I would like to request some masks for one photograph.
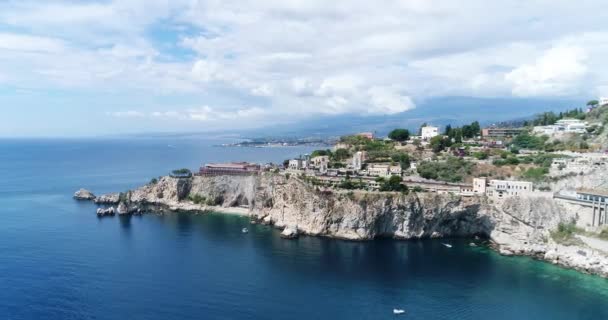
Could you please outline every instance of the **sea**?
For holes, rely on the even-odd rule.
[[[72,194],[82,186],[98,194],[134,188],[178,168],[197,169],[202,163],[228,161],[279,162],[311,151],[311,147],[251,148],[217,146],[229,139],[169,136],[146,138],[0,140],[0,319],[159,319],[493,319],[608,320],[608,280],[583,274],[524,257],[504,257],[483,246],[470,248],[468,239],[398,241],[389,239],[359,242],[304,236],[294,240],[281,239],[278,231],[266,226],[250,225],[248,219],[237,215],[215,214],[198,215],[176,214],[97,218],[94,204],[72,200]],[[392,309],[403,309],[405,314],[395,316]],[[443,247],[442,242],[451,242],[452,248]],[[246,226],[250,233],[240,232]]]

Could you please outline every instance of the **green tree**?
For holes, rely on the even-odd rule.
[[[451,133],[452,129],[451,125],[448,124],[445,128],[444,136],[445,135],[451,137]]]
[[[335,160],[339,161],[344,160],[350,157],[351,155],[349,151],[349,150],[342,148],[338,149],[333,153],[333,155]]]
[[[449,140],[448,138],[447,140],[445,136],[436,136],[432,138],[431,139],[429,144],[434,153],[438,153],[446,149],[450,144]]]
[[[402,178],[398,176],[391,176],[388,180],[384,180],[380,188],[380,191],[400,191],[404,192],[407,191],[407,186],[403,185],[402,182]]]
[[[405,129],[394,129],[389,133],[388,137],[392,140],[401,142],[406,141],[409,139],[410,134],[409,130]]]
[[[599,101],[597,100],[591,100],[589,101],[588,101],[586,105],[589,106],[594,107],[598,105],[599,103]]]

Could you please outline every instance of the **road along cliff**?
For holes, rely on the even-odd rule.
[[[266,223],[285,230],[292,236],[296,233],[353,240],[369,240],[380,237],[387,237],[399,239],[469,237],[479,236],[489,239],[496,250],[505,255],[527,255],[584,272],[608,277],[608,256],[603,252],[581,245],[567,246],[556,243],[551,239],[550,232],[556,229],[560,222],[569,222],[576,218],[576,212],[570,212],[552,199],[540,197],[513,197],[496,203],[484,196],[464,197],[448,194],[422,193],[401,193],[331,190],[316,187],[296,177],[289,178],[279,174],[267,173],[253,176],[196,176],[189,178],[178,178],[164,177],[156,182],[124,193],[103,195],[93,200],[103,207],[98,210],[98,215],[129,214],[178,211],[199,212],[213,211],[242,213],[249,216],[255,221]]]

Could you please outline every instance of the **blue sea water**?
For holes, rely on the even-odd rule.
[[[405,319],[608,319],[608,281],[526,258],[502,257],[483,247],[471,248],[466,240],[449,240],[455,245],[450,250],[434,240],[352,242],[310,237],[290,241],[281,239],[277,231],[265,226],[251,225],[243,217],[216,214],[202,215],[174,214],[159,216],[96,218],[93,204],[74,201],[70,196],[81,186],[99,193],[128,190],[176,168],[195,168],[204,162],[239,160],[276,162],[309,151],[305,148],[281,148],[269,149],[212,147],[217,141],[174,138],[93,140],[0,140],[0,319],[394,319],[393,308],[406,309]],[[251,230],[247,235],[240,232],[245,225]]]

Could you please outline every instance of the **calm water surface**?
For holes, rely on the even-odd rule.
[[[392,308],[406,309],[405,319],[608,319],[608,281],[562,269],[526,258],[502,257],[484,248],[469,248],[466,241],[453,240],[454,247],[448,250],[437,241],[402,241],[382,240],[361,243],[306,237],[291,241],[281,240],[277,231],[263,226],[249,226],[247,219],[228,215],[148,215],[140,217],[96,219],[93,204],[73,201],[70,197],[77,188],[86,187],[98,193],[127,190],[176,168],[195,168],[204,162],[239,160],[276,162],[309,151],[305,148],[252,149],[211,147],[218,142],[183,139],[137,139],[129,140],[0,141],[0,304],[0,319],[394,319]],[[239,231],[247,225],[251,233],[243,234]]]

